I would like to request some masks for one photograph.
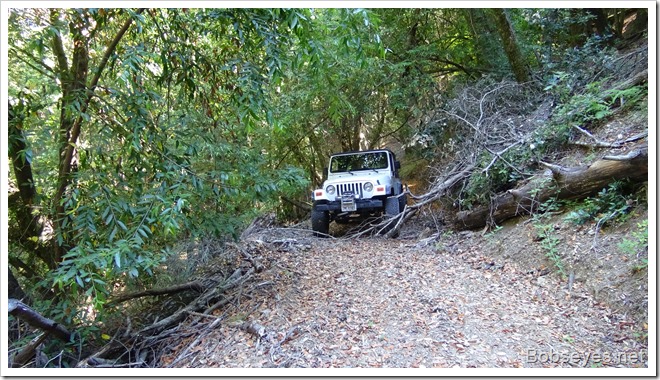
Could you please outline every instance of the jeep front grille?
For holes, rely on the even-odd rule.
[[[352,192],[357,195],[358,195],[359,198],[363,198],[363,184],[361,183],[343,183],[345,184],[341,184],[337,185],[338,196],[341,197],[344,192]]]

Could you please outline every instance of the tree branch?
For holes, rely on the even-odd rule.
[[[23,303],[16,299],[8,299],[8,313],[27,322],[29,324],[52,334],[56,337],[66,342],[69,342],[71,338],[71,333],[62,325],[50,319],[44,317],[39,313]]]
[[[66,54],[64,50],[61,38],[59,34],[55,34],[52,41],[53,47],[53,51],[55,55],[56,60],[58,64],[58,72],[60,76],[60,80],[63,82],[67,79],[69,70]],[[51,24],[55,25],[59,17],[58,10],[56,9],[51,9],[50,20]]]
[[[124,24],[108,47],[105,52],[93,78],[88,89],[93,93],[104,69],[110,57],[113,53],[116,47],[130,26],[133,20],[131,16],[130,18],[126,20]],[[141,8],[134,12],[138,15],[144,12],[145,8]]]
[[[16,46],[10,46],[10,48],[16,50],[15,57],[20,60],[33,69],[43,75],[51,79],[55,79],[55,73],[54,69],[43,62],[37,59],[33,56],[23,49]],[[25,58],[18,54],[20,52],[28,58]],[[47,71],[45,71],[42,69],[43,68]],[[41,66],[42,68],[37,67]]]
[[[189,290],[193,290],[199,292],[205,291],[205,287],[199,282],[195,281],[190,282],[160,289],[151,289],[134,293],[127,294],[116,297],[108,302],[107,305],[112,305],[124,302],[133,299],[148,296],[153,296],[176,293]]]

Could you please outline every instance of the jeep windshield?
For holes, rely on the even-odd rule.
[[[388,168],[388,156],[386,152],[369,152],[367,153],[359,153],[347,155],[340,155],[331,157],[330,168],[330,172],[334,173],[349,172],[367,170],[371,170],[384,169]]]

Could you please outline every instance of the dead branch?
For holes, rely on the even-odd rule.
[[[261,338],[265,335],[266,335],[266,327],[254,321],[250,322],[245,322],[239,326],[241,329],[255,336],[260,339]]]
[[[172,367],[181,360],[189,356],[188,353],[192,348],[196,347],[201,340],[208,335],[210,331],[219,325],[223,318],[219,318],[198,313],[193,314],[199,314],[200,316],[211,317],[215,318],[215,320],[206,326],[203,331],[199,333],[196,339],[190,344],[186,348],[182,353],[178,355],[178,357],[169,364],[168,367]]]
[[[11,363],[11,368],[20,368],[24,366],[36,355],[38,347],[43,343],[48,336],[50,332],[43,332],[33,339],[14,356]]]
[[[228,277],[223,280],[212,278],[203,281],[206,286],[200,283],[203,293],[184,307],[167,317],[153,323],[130,335],[122,334],[122,342],[118,338],[120,330],[116,332],[114,337],[102,349],[82,360],[78,363],[77,367],[100,367],[104,368],[117,367],[139,367],[145,365],[147,355],[155,355],[153,347],[164,341],[181,340],[192,334],[186,332],[180,333],[178,324],[191,315],[197,318],[205,317],[215,319],[205,327],[210,330],[219,324],[223,319],[208,314],[217,308],[219,304],[225,304],[231,302],[237,295],[227,296],[227,291],[250,279],[255,270],[251,268],[244,273],[240,267]],[[129,354],[128,364],[120,362],[121,356]],[[102,357],[112,355],[114,359],[109,360]],[[207,306],[219,299],[211,308]]]
[[[82,368],[96,365],[98,363],[105,360],[100,358],[113,349],[117,347],[117,337],[119,334],[120,330],[117,330],[112,338],[99,350],[79,361],[76,365],[77,368]]]
[[[50,333],[57,338],[66,342],[70,342],[72,334],[62,325],[54,321],[43,316],[39,313],[18,300],[14,299],[8,299],[8,313],[27,322],[29,324],[42,330]]]
[[[140,335],[145,335],[157,333],[162,331],[168,327],[180,322],[184,320],[187,315],[191,312],[197,312],[206,309],[207,313],[213,310],[213,306],[207,309],[207,305],[211,303],[215,299],[221,297],[228,290],[247,280],[254,272],[253,267],[243,275],[240,267],[221,284],[215,287],[210,288],[185,307],[164,319],[142,329],[137,333]]]
[[[197,292],[203,292],[206,288],[198,281],[192,281],[187,283],[160,289],[152,289],[118,296],[107,303],[107,305],[112,305],[124,302],[133,299],[148,296],[155,296],[167,294],[173,294],[189,290],[193,290]]]
[[[487,167],[482,170],[482,173],[486,173],[492,166],[497,160],[499,158],[510,149],[522,143],[522,141],[516,141],[516,142],[510,145],[504,149],[499,152],[493,152],[489,150],[489,152],[493,155],[493,159],[491,161],[487,166]]]
[[[439,199],[445,195],[447,191],[455,185],[469,176],[475,168],[476,164],[470,164],[463,168],[455,167],[453,172],[448,175],[449,178],[441,179],[437,180],[436,182],[428,192],[422,195],[411,197],[417,202],[411,205],[406,205],[400,214],[391,216],[386,216],[377,223],[365,229],[360,229],[358,233],[349,235],[346,237],[354,238],[375,233],[389,238],[394,237],[399,233],[401,227],[411,218],[417,213],[420,208]],[[411,194],[407,188],[405,194]]]
[[[617,155],[619,156],[609,155],[602,157],[603,160],[618,161],[629,161],[633,160],[647,156],[647,148],[648,150],[646,143],[644,145],[636,149],[635,149],[624,155]]]
[[[231,242],[227,242],[226,245],[233,247],[238,250],[247,261],[251,263],[257,273],[259,273],[263,271],[264,270],[264,266],[255,259],[242,247],[235,243]]]
[[[617,141],[612,143],[605,142],[599,139],[594,136],[588,131],[574,124],[574,128],[581,132],[583,134],[589,137],[595,143],[591,144],[577,142],[573,142],[572,145],[577,145],[591,147],[616,148],[620,148],[622,145],[622,143]]]
[[[612,90],[619,91],[625,90],[648,81],[648,70],[644,70],[639,72],[629,79],[625,81],[620,83],[612,88]]]
[[[648,131],[646,131],[639,134],[632,136],[629,138],[623,141],[623,143],[627,143],[637,141],[642,139],[648,136]]]

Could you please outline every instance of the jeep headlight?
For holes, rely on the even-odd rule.
[[[373,184],[370,182],[365,182],[363,186],[363,190],[366,192],[372,192],[373,190]]]
[[[335,186],[331,185],[328,185],[325,190],[326,192],[327,193],[331,195],[335,193]]]

